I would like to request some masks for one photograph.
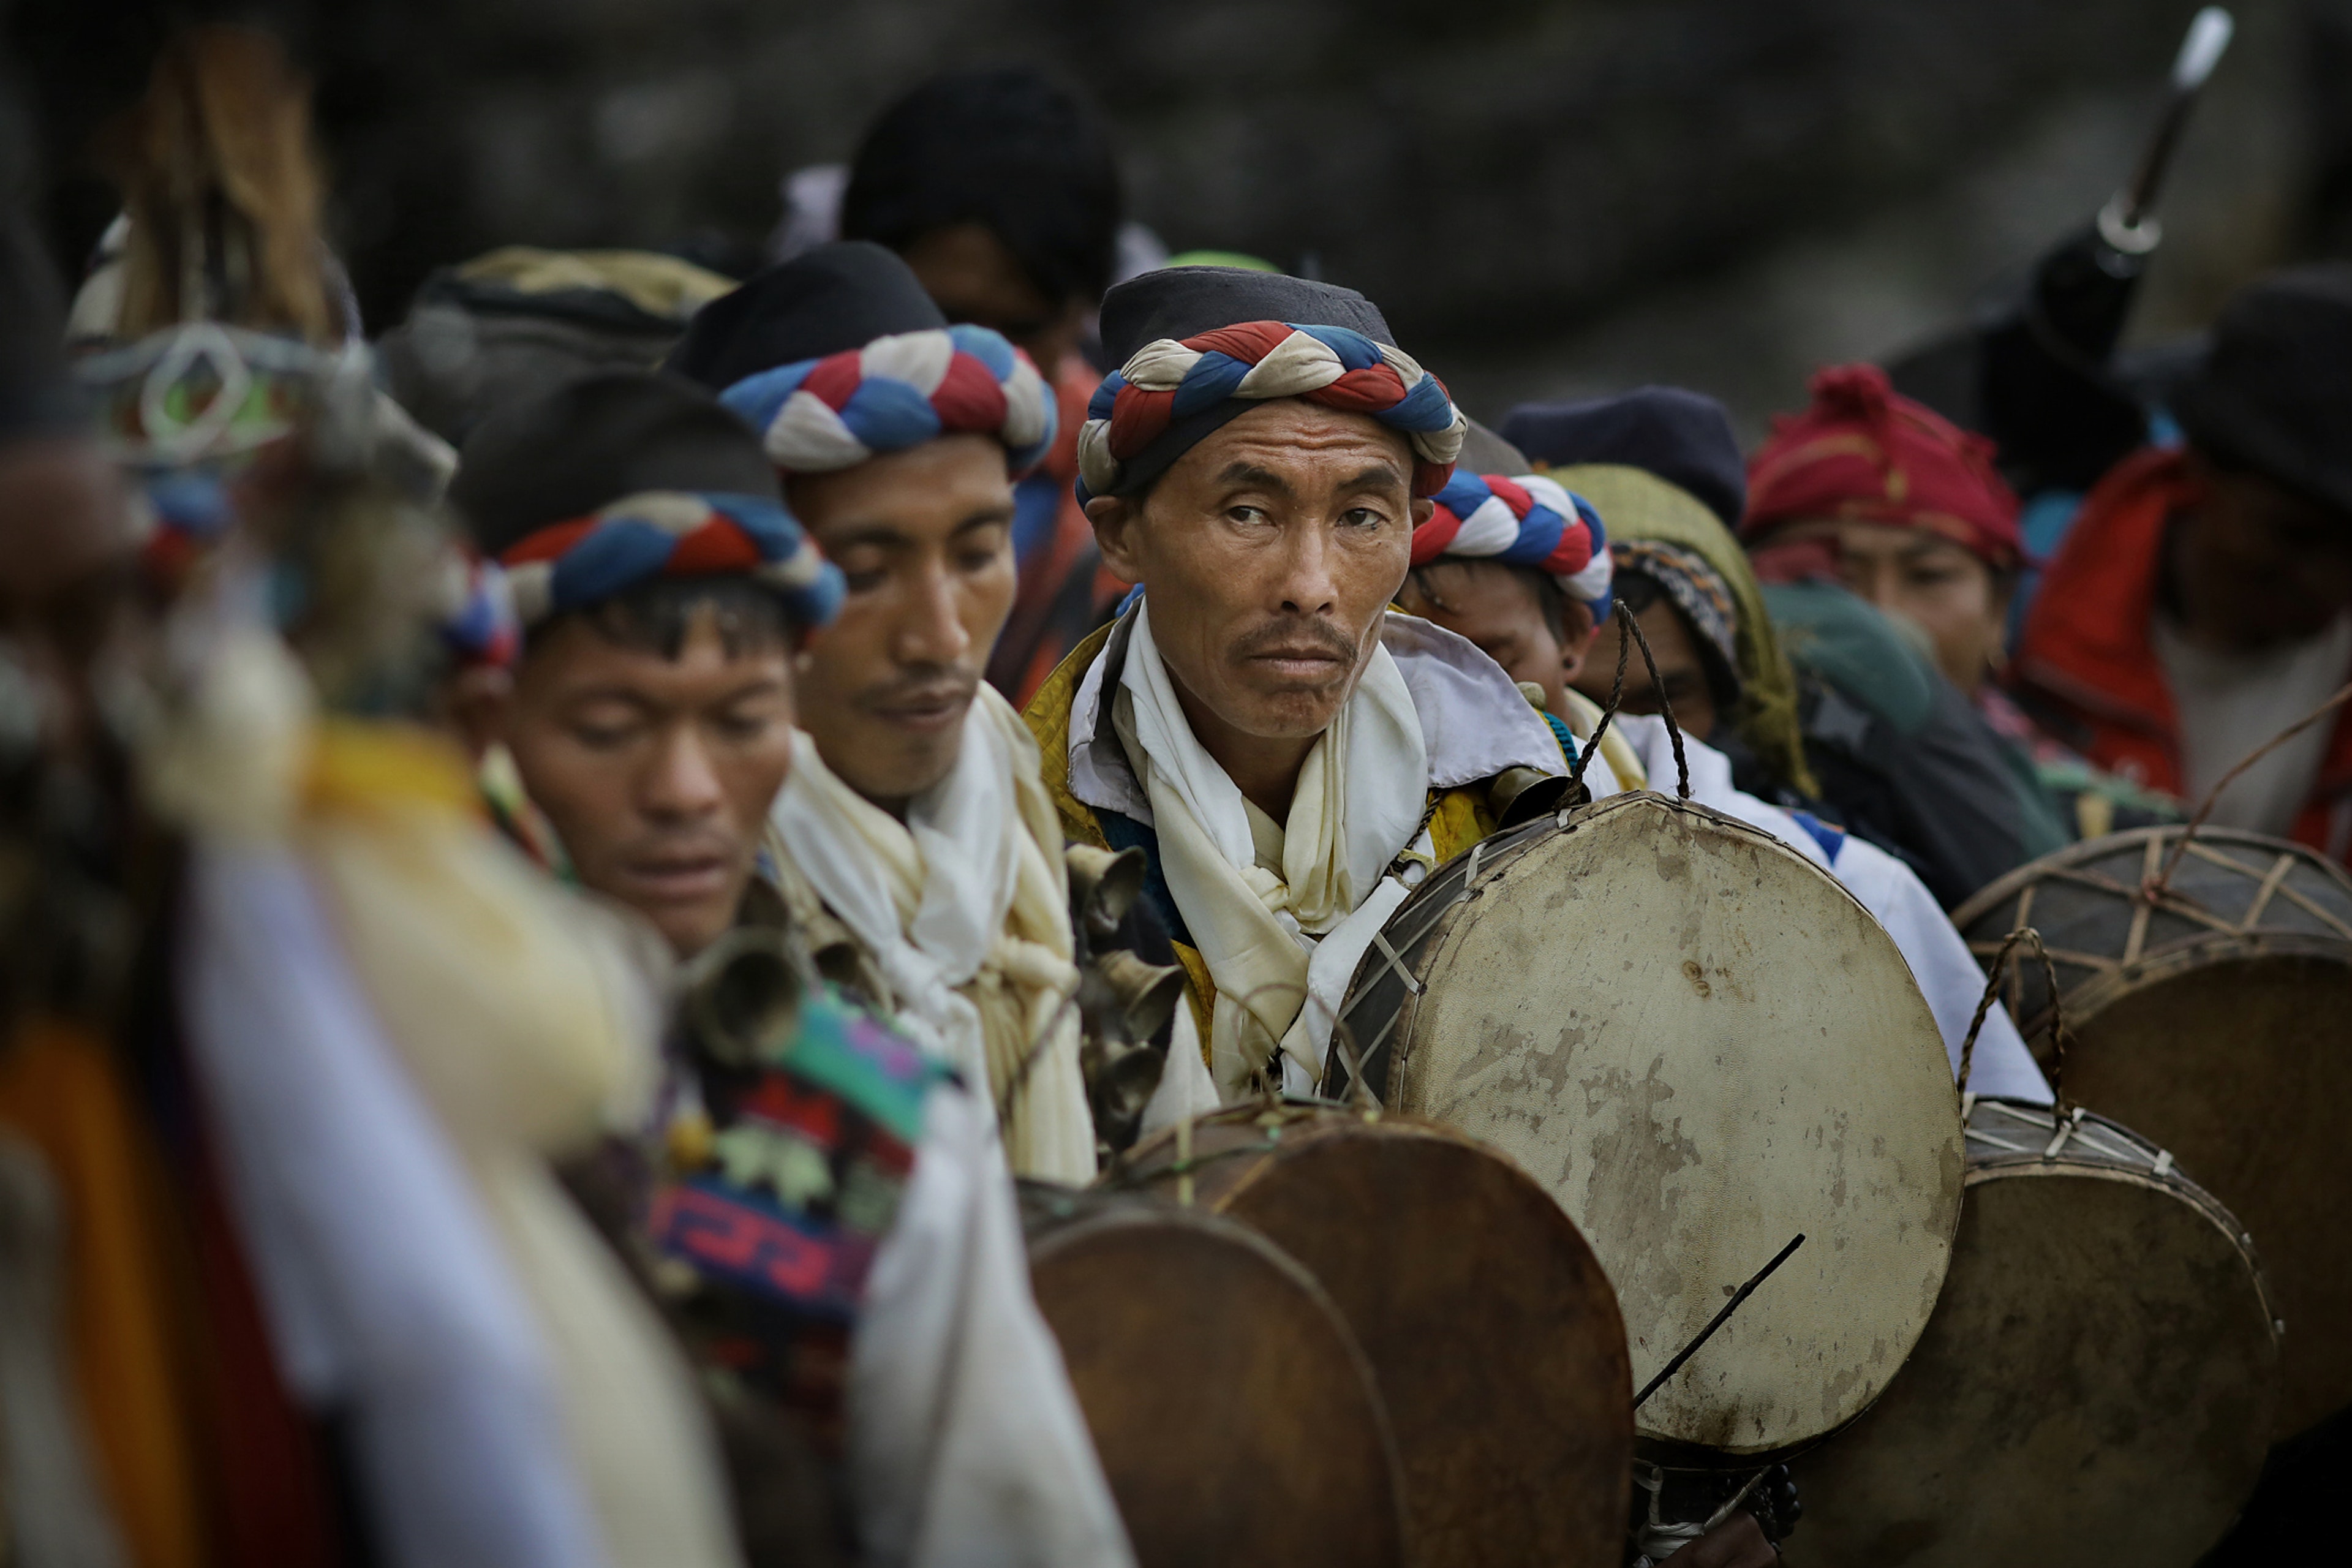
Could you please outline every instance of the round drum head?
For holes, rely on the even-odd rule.
[[[1409,900],[1390,926],[1422,985],[1384,1040],[1390,1104],[1455,1125],[1507,1152],[1562,1205],[1610,1271],[1625,1321],[1637,1387],[1697,1333],[1738,1287],[1800,1232],[1808,1241],[1636,1415],[1649,1454],[1673,1464],[1753,1463],[1801,1447],[1851,1421],[1885,1388],[1927,1321],[1946,1269],[1964,1171],[1957,1097],[1934,1020],[1892,940],[1833,879],[1768,836],[1707,810],[1640,793],[1613,797],[1502,847],[1451,896],[1436,876],[1423,889],[1457,911],[1435,924]],[[1361,991],[1385,962],[1378,948],[1356,978]],[[1372,1038],[1368,1018],[1349,1014],[1357,1038]]]
[[[2189,1568],[2225,1531],[2252,1488],[2267,1449],[2278,1381],[2279,1348],[2259,1274],[2227,1211],[2185,1183],[2156,1173],[2153,1151],[2092,1118],[2058,1161],[2033,1158],[2053,1135],[2048,1110],[1986,1103],[1974,1120],[2030,1152],[2026,1159],[1971,1171],[1950,1275],[1927,1331],[1882,1400],[1851,1427],[1798,1462],[1808,1552],[1825,1562],[1951,1568],[1993,1563],[2063,1568],[2095,1561]],[[2126,1156],[2109,1164],[2086,1159],[2095,1142]]]
[[[1258,1229],[1314,1273],[1346,1318],[1370,1362],[1396,1434],[1406,1489],[1409,1559],[1454,1566],[1613,1562],[1621,1549],[1630,1483],[1632,1391],[1623,1328],[1606,1274],[1559,1205],[1508,1160],[1452,1130],[1412,1120],[1294,1107],[1250,1107],[1226,1110],[1191,1130],[1192,1161],[1180,1164],[1172,1131],[1136,1151],[1131,1172],[1164,1195],[1192,1169],[1197,1203]]]
[[[1034,1293],[1056,1339],[1141,1568],[1213,1568],[1227,1564],[1346,1563],[1354,1568],[1393,1568],[1403,1562],[1400,1490],[1389,1424],[1361,1352],[1328,1297],[1303,1268],[1244,1225],[1147,1200],[1033,1188],[1024,1191]]]
[[[2230,831],[2201,830],[2170,881],[2173,896],[2153,910],[2135,896],[2179,837],[2179,829],[2153,829],[2086,843],[2021,868],[1969,902],[1958,917],[1974,949],[1988,952],[2014,924],[2033,924],[2052,947],[2075,1043],[2063,1066],[2068,1096],[2154,1140],[2232,1214],[2260,1246],[2278,1312],[2287,1325],[2278,1436],[2294,1433],[2352,1400],[2352,1242],[2344,1194],[2352,1189],[2352,1142],[2342,1135],[2340,1109],[2352,1100],[2352,881],[2305,847]],[[2005,990],[2049,1068],[2048,996],[2038,965],[2025,963]]]

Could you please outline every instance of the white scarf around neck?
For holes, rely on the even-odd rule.
[[[877,964],[893,994],[884,1000],[897,1026],[927,1052],[958,1068],[986,1104],[997,1104],[1034,1042],[1051,1034],[1013,1100],[1005,1150],[1015,1173],[1080,1184],[1095,1175],[1094,1133],[1079,1061],[1076,1010],[1062,1006],[1077,984],[1066,889],[1056,819],[1042,783],[1035,744],[1016,712],[992,689],[982,685],[966,716],[959,758],[945,780],[908,802],[904,824],[857,794],[826,765],[808,734],[795,732],[791,770],[771,819],[794,865]],[[982,1008],[992,993],[1006,1005]]]
[[[1150,799],[1167,884],[1217,987],[1210,1054],[1218,1089],[1229,1100],[1244,1094],[1279,1041],[1286,1086],[1307,1089],[1318,1079],[1339,1000],[1360,957],[1408,890],[1404,882],[1383,872],[1401,854],[1412,850],[1423,874],[1433,861],[1423,817],[1430,779],[1423,730],[1407,686],[1387,647],[1378,647],[1347,702],[1306,757],[1286,816],[1280,876],[1260,867],[1243,794],[1194,735],[1152,635],[1149,600],[1139,605],[1113,711],[1114,724]]]

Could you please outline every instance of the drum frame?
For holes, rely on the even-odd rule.
[[[2285,883],[2287,873],[2298,864],[2316,868],[2336,879],[2352,902],[2352,874],[2302,845],[2236,829],[2203,827],[2182,847],[2181,857],[2243,878],[2255,885],[2255,894],[2244,913],[2232,921],[2168,885],[2151,901],[2144,893],[2160,874],[2167,853],[2179,841],[2180,827],[2166,826],[2138,829],[2088,841],[2059,854],[2068,859],[2087,858],[2095,845],[2108,851],[2137,839],[2142,844],[2141,881],[2137,886],[2071,863],[2052,864],[2049,857],[2020,868],[1980,890],[1952,913],[1952,923],[1962,931],[2015,900],[2005,926],[2032,926],[2034,899],[2044,883],[2064,882],[2128,901],[2133,911],[2122,954],[2114,956],[2051,945],[2050,961],[2081,973],[2059,975],[2068,1018],[2079,1025],[2148,981],[2165,978],[2212,960],[2278,956],[2342,956],[2352,942],[2352,925]],[[2046,1040],[2052,1020],[2051,998],[2043,996],[2031,1016],[2025,1016],[2027,968],[2014,965],[2003,984],[2001,1000],[2011,1015],[2045,1068],[2052,1058]],[[2261,919],[2282,898],[2336,935],[2261,928]],[[2148,942],[2150,924],[2158,910],[2201,928],[2189,934]],[[2221,851],[2222,846],[2237,846],[2270,854],[2270,864],[2258,868]],[[1984,963],[2002,945],[1996,940],[1969,940],[1969,950]]]

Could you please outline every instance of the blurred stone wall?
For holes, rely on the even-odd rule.
[[[1092,91],[1120,132],[1135,213],[1173,245],[1244,248],[1364,289],[1385,306],[1404,339],[1485,412],[1513,397],[1675,378],[1724,395],[1752,430],[1820,359],[1883,353],[1953,317],[1973,290],[2086,216],[2125,173],[2193,0],[1503,0],[1454,6],[1382,0],[262,0],[233,8],[278,26],[320,77],[320,112],[336,173],[335,226],[373,327],[389,323],[427,268],[502,243],[659,246],[745,266],[778,215],[776,182],[792,166],[845,157],[876,110],[928,73],[951,64],[1018,58],[1045,62]],[[2351,239],[2352,0],[2248,0],[2239,44],[2190,139],[2166,214],[2175,237],[2151,280],[2144,331],[2195,325],[2229,286],[2272,259]],[[68,157],[107,106],[133,92],[160,7],[131,0],[17,0],[7,30],[64,174],[52,215],[63,244],[82,243],[104,219],[106,193]]]

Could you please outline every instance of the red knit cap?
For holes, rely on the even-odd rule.
[[[1869,363],[1823,368],[1811,380],[1812,405],[1801,415],[1776,417],[1772,436],[1748,464],[1748,507],[1739,532],[1750,542],[1780,524],[1800,520],[1832,519],[1927,529],[1959,543],[2000,570],[2012,568],[2023,558],[2018,500],[1992,466],[1993,444],[1962,431],[1927,407],[1894,392],[1884,371]]]

